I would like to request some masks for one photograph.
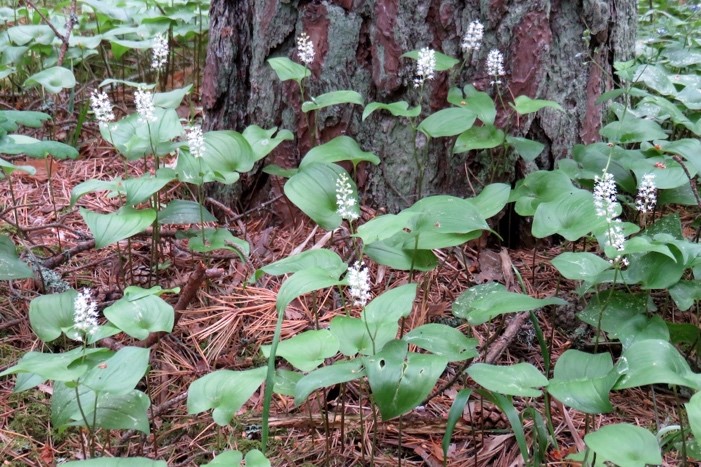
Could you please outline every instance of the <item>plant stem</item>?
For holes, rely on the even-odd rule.
[[[275,373],[275,363],[276,353],[280,338],[281,332],[282,322],[284,318],[284,308],[279,308],[277,320],[272,343],[271,344],[266,378],[265,383],[262,419],[261,448],[262,454],[266,453],[269,434],[269,425],[270,409],[274,385]]]
[[[79,381],[76,380],[74,390],[75,392],[77,405],[82,418],[88,431],[89,435],[89,439],[90,453],[91,457],[94,457],[94,450],[93,439],[94,435],[91,427],[86,415],[84,411],[80,400],[79,387]],[[97,400],[97,393],[95,396]],[[83,445],[83,451],[85,451]]]

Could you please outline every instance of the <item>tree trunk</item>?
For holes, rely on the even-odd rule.
[[[316,51],[310,82],[311,95],[348,88],[363,93],[366,103],[374,101],[389,103],[404,99],[415,106],[421,97],[412,85],[414,61],[400,57],[406,51],[427,47],[461,59],[460,41],[469,23],[477,18],[486,26],[482,48],[469,61],[456,81],[461,86],[470,82],[478,89],[494,93],[484,64],[488,52],[495,47],[504,53],[506,74],[501,90],[506,107],[513,96],[521,95],[557,101],[565,112],[547,109],[512,122],[507,132],[545,142],[546,148],[536,162],[540,168],[552,168],[557,159],[569,156],[574,143],[596,141],[604,109],[595,103],[598,96],[613,85],[613,62],[631,58],[637,20],[635,0],[596,1],[538,0],[336,0],[325,1],[281,0],[212,0],[210,40],[202,90],[202,100],[208,129],[242,129],[254,123],[266,128],[275,126],[292,130],[298,138],[279,147],[268,159],[280,165],[294,167],[309,148],[309,129],[301,112],[299,91],[294,82],[281,83],[265,60],[280,55],[296,60],[294,39],[304,31],[310,36]],[[359,106],[344,105],[326,109],[318,114],[318,130],[322,143],[340,134],[353,135],[364,149],[376,153],[383,162],[377,167],[364,167],[358,179],[369,198],[365,200],[393,211],[416,201],[418,170],[412,155],[415,142],[407,122],[378,111],[363,123]],[[535,168],[512,156],[490,152],[451,154],[452,142],[444,138],[431,141],[422,192],[470,195],[490,180],[512,181],[516,175]],[[447,106],[446,98],[451,78],[443,71],[424,87],[424,114]],[[507,110],[501,108],[499,121],[505,123]]]

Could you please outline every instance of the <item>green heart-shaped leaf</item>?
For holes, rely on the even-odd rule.
[[[47,92],[54,94],[59,92],[63,89],[70,89],[76,86],[76,81],[72,72],[68,69],[56,66],[55,67],[51,67],[34,74],[25,80],[23,86],[41,85]]]
[[[149,226],[153,223],[156,218],[156,211],[152,209],[137,210],[127,206],[125,206],[116,212],[108,214],[102,214],[94,213],[84,208],[80,208],[81,215],[88,226],[95,239],[96,248],[102,248],[111,244],[130,237],[145,230]]]
[[[255,161],[262,159],[275,149],[278,145],[284,141],[293,140],[295,136],[288,130],[281,130],[278,132],[277,126],[267,130],[263,129],[256,125],[250,125],[244,129],[242,134],[249,144],[254,154]],[[277,132],[277,136],[273,135]]]
[[[595,432],[587,434],[584,439],[586,445],[596,453],[598,458],[609,461],[621,467],[637,467],[647,465],[659,465],[663,462],[658,443],[654,435],[644,428],[624,423],[603,426]]]
[[[558,103],[549,100],[533,99],[524,95],[518,95],[510,106],[518,113],[522,115],[536,112],[544,108],[553,108],[557,110],[564,111],[564,110]]]
[[[336,183],[342,173],[347,175],[344,169],[335,164],[319,163],[312,163],[300,168],[298,172],[289,179],[284,186],[284,191],[289,200],[299,208],[321,227],[327,230],[332,230],[340,226],[342,219],[337,212]],[[348,177],[353,192],[352,196],[357,197],[357,188],[354,182]]]
[[[454,315],[461,318],[467,319],[470,324],[475,325],[482,324],[501,314],[516,312],[528,311],[550,305],[563,305],[568,303],[560,298],[553,297],[538,299],[522,294],[507,291],[502,284],[492,282],[472,287],[458,297],[453,304],[452,310]]]
[[[262,367],[244,371],[218,370],[198,379],[191,384],[188,391],[187,407],[189,414],[195,414],[213,408],[213,418],[216,423],[223,426],[228,424],[236,413],[261,385],[266,376],[267,368]]]
[[[601,273],[613,267],[608,261],[592,253],[586,252],[565,252],[552,259],[552,263],[565,278],[572,280],[581,280],[587,282],[594,282]]]
[[[516,396],[531,397],[537,397],[541,395],[541,391],[537,388],[547,386],[548,382],[547,378],[531,364],[527,363],[520,363],[506,366],[500,365],[493,365],[481,363],[474,363],[467,370],[468,375],[482,386],[491,391],[497,393]]]
[[[85,420],[95,421],[95,427],[106,429],[113,429],[136,430],[148,434],[150,430],[148,411],[150,400],[142,391],[133,390],[123,394],[97,393],[90,389],[81,385],[77,386],[78,394],[76,396],[76,388],[68,386],[64,383],[55,383],[52,401],[52,422],[56,427],[77,426],[85,426]],[[146,463],[137,465],[154,465]],[[80,407],[78,403],[78,396],[80,399]],[[92,465],[106,465],[102,463]]]
[[[325,359],[333,356],[339,351],[339,343],[337,337],[327,330],[315,330],[313,331],[308,331],[298,334],[291,338],[281,341],[277,347],[276,356],[284,358],[296,368],[304,372],[308,372],[313,370],[323,363]],[[263,345],[260,349],[267,359],[270,355],[270,345]]]
[[[311,75],[310,70],[286,57],[275,57],[267,60],[268,63],[273,69],[281,81],[293,80],[298,82]]]
[[[63,332],[70,337],[70,331],[73,327],[74,323],[74,303],[77,293],[74,289],[62,293],[45,295],[36,297],[30,302],[29,317],[31,326],[34,333],[44,342],[50,342],[60,337]]]
[[[150,350],[146,348],[132,347],[123,347],[119,351],[100,362],[83,375],[80,380],[80,384],[98,393],[123,394],[129,393],[137,384],[145,374],[149,365],[149,358]]]
[[[409,353],[407,342],[395,340],[388,343],[381,352],[373,356],[363,358],[364,364],[375,403],[379,408],[383,421],[399,416],[412,410],[427,397],[445,368],[447,364],[447,359],[437,355]]]
[[[33,277],[33,272],[31,268],[18,257],[15,245],[9,237],[5,235],[0,235],[0,280],[13,280]]]
[[[306,113],[310,111],[317,110],[334,105],[347,104],[351,104],[364,105],[364,101],[362,95],[356,91],[344,90],[339,91],[333,91],[312,98],[312,101],[307,101],[302,104],[302,111]]]
[[[373,113],[378,110],[385,110],[389,112],[394,116],[405,117],[416,117],[420,114],[421,110],[420,106],[409,108],[409,104],[405,101],[400,101],[389,104],[374,102],[368,104],[365,108],[362,117],[363,121]]]
[[[450,137],[458,135],[466,131],[472,127],[477,117],[475,113],[468,109],[460,107],[454,107],[440,110],[430,115],[419,124],[418,129],[430,137]]]
[[[295,388],[295,404],[298,405],[302,404],[312,392],[318,389],[328,387],[358,379],[365,374],[361,360],[355,359],[356,360],[334,362],[334,364],[317,369],[311,372],[299,380]]]
[[[490,149],[501,145],[505,140],[505,133],[500,129],[486,122],[483,126],[473,126],[469,129],[459,135],[455,142],[453,153],[457,154],[478,149]]]
[[[107,319],[128,335],[137,339],[146,339],[151,332],[171,332],[174,324],[174,310],[172,306],[156,295],[158,291],[152,293],[137,286],[130,286],[125,289],[124,296],[112,305],[104,309],[104,314]],[[149,292],[145,294],[139,292]]]
[[[653,384],[666,384],[690,387],[697,390],[701,390],[701,376],[692,372],[687,362],[677,349],[668,342],[660,339],[638,340],[625,350],[618,365],[620,371],[623,375],[614,387],[618,389],[623,389]]]
[[[590,414],[607,413],[614,410],[609,400],[609,394],[619,375],[613,368],[613,364],[610,354],[588,354],[577,350],[571,349],[563,353],[557,360],[554,371],[554,377],[549,383],[547,389],[550,394],[564,404],[577,410]]]
[[[420,348],[428,351],[434,354],[443,356],[447,358],[449,362],[461,361],[476,357],[478,353],[476,349],[478,344],[477,340],[466,337],[463,333],[456,329],[443,324],[433,323],[419,326],[403,336],[403,340]]]
[[[217,220],[209,211],[197,202],[184,200],[173,200],[164,208],[158,214],[158,221],[160,225],[179,224],[195,224],[203,222],[216,222]]]
[[[312,148],[304,157],[300,163],[300,169],[316,163],[325,163],[327,164],[344,161],[351,161],[355,167],[362,161],[366,161],[375,165],[379,164],[380,160],[376,155],[371,152],[367,152],[362,150],[356,140],[345,135],[341,135],[324,144]]]

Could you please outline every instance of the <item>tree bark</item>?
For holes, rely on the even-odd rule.
[[[637,17],[635,0],[550,0],[330,0],[326,1],[280,0],[212,0],[210,40],[202,90],[202,100],[208,129],[242,129],[250,124],[291,129],[297,138],[280,146],[268,159],[280,165],[294,167],[309,148],[309,129],[301,112],[299,91],[294,82],[281,83],[266,62],[269,57],[286,56],[295,60],[295,38],[303,31],[309,35],[316,49],[310,82],[311,95],[348,88],[363,93],[366,103],[406,100],[414,106],[421,98],[412,84],[414,62],[400,57],[406,51],[427,47],[461,59],[460,41],[470,21],[478,19],[486,26],[482,48],[469,61],[458,78],[442,71],[424,87],[424,114],[447,106],[446,98],[452,78],[461,86],[468,83],[493,94],[484,64],[488,52],[495,47],[505,54],[506,77],[501,88],[506,109],[501,108],[498,122],[506,123],[510,96],[526,95],[533,98],[550,99],[562,105],[564,113],[550,108],[517,120],[511,117],[508,132],[544,142],[547,147],[535,163],[540,168],[552,169],[557,159],[569,156],[575,143],[597,141],[604,108],[595,102],[599,95],[613,86],[613,62],[630,59],[633,50]],[[407,122],[378,111],[363,123],[359,106],[344,105],[322,110],[317,120],[322,143],[343,133],[355,137],[364,149],[373,151],[383,162],[377,167],[365,167],[357,176],[369,202],[394,211],[414,202],[418,172],[412,155],[415,142]],[[429,161],[421,192],[471,195],[488,181],[512,181],[515,176],[536,168],[513,156],[490,152],[451,154],[452,141],[433,139],[428,148]]]

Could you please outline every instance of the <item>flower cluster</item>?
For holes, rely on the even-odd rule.
[[[93,301],[88,290],[84,288],[83,292],[79,292],[74,301],[74,328],[81,333],[81,337],[95,333],[98,327],[98,316],[96,303]]]
[[[643,175],[636,198],[635,204],[637,209],[642,213],[652,212],[656,206],[657,200],[657,191],[655,183],[655,175],[651,173]]]
[[[308,35],[303,31],[297,39],[297,54],[299,59],[308,67],[313,63],[315,55],[314,45]]]
[[[613,175],[604,170],[601,177],[595,176],[594,195],[594,205],[597,216],[604,218],[607,223],[607,243],[617,251],[621,251],[624,249],[625,235],[623,231],[622,222],[616,215],[616,203],[617,191],[615,181]],[[621,264],[625,266],[628,265],[628,260],[619,254],[612,262]]]
[[[191,127],[186,131],[186,135],[189,147],[190,153],[194,158],[200,158],[204,156],[206,152],[206,148],[203,133],[201,127],[198,125],[196,125]]]
[[[602,177],[596,176],[595,180],[593,198],[594,196],[594,204],[597,216],[604,218],[610,223],[616,216],[616,197],[617,191],[615,181],[613,175],[605,171],[604,170]]]
[[[161,71],[165,65],[167,61],[169,50],[168,40],[165,34],[157,35],[154,40],[154,44],[152,48],[152,60],[151,65],[152,69],[157,71]]]
[[[349,292],[354,301],[354,305],[365,306],[370,299],[370,280],[368,268],[360,261],[356,261],[353,266],[349,267],[347,276],[348,284],[350,288]]]
[[[135,91],[135,103],[137,112],[139,115],[139,121],[143,123],[148,123],[155,122],[156,118],[154,114],[154,98],[152,93],[145,89],[140,88]]]
[[[489,53],[487,59],[487,73],[492,79],[489,84],[500,84],[501,82],[500,77],[505,75],[505,71],[503,65],[503,55],[500,51],[496,49],[492,49]]]
[[[462,39],[461,46],[464,53],[471,51],[477,51],[481,47],[481,43],[483,38],[484,30],[484,26],[477,20],[473,20],[470,24],[465,34]]]
[[[353,221],[359,218],[358,204],[351,185],[350,179],[344,171],[336,181],[336,191],[337,213],[343,219]]]
[[[416,78],[414,80],[414,86],[418,88],[423,85],[426,80],[430,80],[434,78],[434,76],[436,65],[435,51],[424,46],[418,53]]]
[[[95,117],[99,124],[103,125],[113,122],[115,118],[112,105],[108,95],[104,92],[100,92],[94,89],[90,95],[91,109]]]

